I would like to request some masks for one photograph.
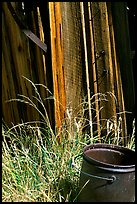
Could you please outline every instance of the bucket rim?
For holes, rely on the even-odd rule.
[[[136,152],[126,147],[121,146],[119,145],[111,144],[101,143],[97,143],[95,144],[90,144],[85,146],[83,150],[83,157],[88,163],[93,164],[97,167],[103,168],[105,169],[110,168],[111,170],[116,169],[121,172],[126,171],[126,172],[131,171],[135,171],[135,164],[123,165],[117,165],[116,163],[116,165],[108,163],[103,162],[93,158],[89,157],[84,153],[88,150],[89,150],[97,148],[108,149],[120,151],[122,153],[128,153],[133,154]]]

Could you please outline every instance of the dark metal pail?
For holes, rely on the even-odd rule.
[[[116,145],[108,144],[91,144],[93,145],[88,145],[84,148],[83,153],[83,160],[79,184],[80,189],[80,193],[78,197],[78,202],[135,202],[135,152],[127,148]]]

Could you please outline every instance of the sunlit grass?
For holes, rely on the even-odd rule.
[[[90,136],[90,132],[82,130],[89,124],[90,124],[87,118],[85,118],[85,111],[87,111],[87,102],[84,101],[81,105],[81,109],[77,116],[78,117],[72,117],[71,111],[67,109],[65,121],[62,125],[62,129],[61,133],[62,137],[61,143],[58,142],[57,135],[52,129],[50,123],[47,112],[44,105],[44,101],[38,92],[37,85],[32,83],[31,81],[27,79],[33,86],[37,95],[34,99],[42,105],[44,112],[44,114],[40,112],[35,103],[27,96],[20,95],[21,99],[18,99],[18,101],[27,103],[35,108],[41,115],[43,120],[41,121],[35,121],[23,123],[16,125],[13,124],[13,128],[8,128],[6,125],[2,124],[2,134],[3,138],[2,147],[2,201],[5,202],[77,202],[77,197],[80,191],[78,187],[79,183],[80,172],[76,169],[72,167],[73,159],[78,156],[77,163],[77,167],[81,168],[82,160],[82,156],[81,156],[83,149],[87,144],[98,143],[99,141],[99,137],[96,133],[92,139]],[[102,143],[121,144],[122,137],[121,136],[121,118],[116,119],[106,120],[106,135],[102,137]],[[133,122],[133,132],[126,146],[135,151],[135,119]],[[105,94],[98,94],[99,98],[97,99],[106,101]],[[14,102],[15,99],[9,100]],[[42,124],[42,126],[38,126],[38,124]],[[101,107],[99,111],[101,111]]]
[[[29,127],[31,131],[31,140],[29,135],[21,135],[22,133],[25,134],[25,124],[24,126],[18,135],[8,132],[8,135],[12,141],[7,143],[6,140],[6,130],[3,130],[3,135],[4,139],[2,147],[2,175],[3,201],[42,201],[40,202],[49,201],[56,202],[69,201],[73,201],[77,193],[77,189],[79,173],[71,167],[71,161],[73,156],[75,156],[81,152],[83,147],[83,142],[81,142],[81,138],[75,138],[71,141],[65,140],[60,144],[56,140],[50,140],[51,136],[47,132],[42,133],[43,131],[39,128]]]

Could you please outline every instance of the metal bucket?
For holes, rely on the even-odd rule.
[[[88,145],[84,148],[83,153],[83,160],[79,184],[80,189],[80,193],[78,197],[78,202],[135,202],[135,152],[127,148],[116,145],[104,144],[94,144],[92,145]]]

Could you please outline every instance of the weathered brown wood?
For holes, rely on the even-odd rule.
[[[12,62],[11,56],[9,52],[10,48],[9,42],[5,26],[4,18],[2,13],[2,48],[3,48],[2,51],[2,108],[4,117],[6,120],[7,124],[10,124],[11,126],[12,118],[15,118],[16,121],[20,120],[19,119],[19,113],[17,109],[17,106],[14,107],[14,110],[11,105],[12,104],[6,103],[6,99],[7,101],[11,95],[14,97],[16,97],[15,92],[14,80],[13,78],[11,69],[9,69],[9,66],[12,66],[11,62]],[[10,85],[10,90],[9,88]]]
[[[54,108],[51,104],[51,100],[47,99],[46,101],[46,98],[51,97],[53,95],[52,91],[48,86],[49,83],[53,84],[52,83],[52,78],[48,78],[48,74],[46,57],[47,57],[47,53],[44,53],[39,50],[39,51],[41,55],[42,59],[40,58],[41,60],[43,69],[39,69],[41,70],[41,74],[39,78],[39,82],[47,87],[47,90],[45,89],[41,86],[40,87],[40,92],[42,96],[43,102],[46,109],[45,111],[45,113],[46,111],[45,116],[46,114],[49,119],[49,122],[52,128],[54,129]],[[41,15],[39,7],[37,7],[38,26],[39,30],[38,29],[39,33],[39,36],[42,42],[45,42],[45,38],[44,31],[42,23]],[[49,50],[46,51],[49,52]],[[41,67],[40,65],[39,67]]]
[[[92,11],[94,38],[95,44],[96,58],[97,71],[98,91],[100,93],[106,93],[110,92],[115,95],[114,90],[113,81],[114,81],[113,77],[112,66],[112,61],[111,50],[110,39],[108,21],[108,16],[107,11],[106,2],[95,2],[93,3],[92,4]],[[114,97],[110,97],[109,93],[107,96],[108,102],[100,101],[100,107],[104,107],[103,108],[100,114],[101,114],[101,119],[107,119],[112,117],[116,115],[116,110],[115,101]],[[105,126],[105,121],[102,120],[102,126]],[[101,55],[101,52],[105,53]]]
[[[87,95],[86,86],[85,62],[84,55],[84,51],[83,36],[81,20],[80,3],[78,2],[63,2],[61,3],[62,25],[62,32],[63,44],[62,49],[63,47],[64,71],[65,82],[66,98],[66,102],[67,110],[69,110],[72,114],[72,118],[77,117],[77,113],[79,112],[79,106],[84,98],[85,95]]]
[[[86,75],[87,87],[88,103],[89,120],[90,132],[91,139],[93,139],[93,120],[92,116],[91,103],[91,96],[90,85],[89,70],[88,55],[87,48],[87,44],[86,33],[85,20],[84,16],[85,16],[84,10],[84,6],[83,2],[80,2],[81,10],[82,27],[83,33],[84,49],[85,53],[85,65],[86,71],[85,69]]]
[[[17,108],[15,108],[16,112],[14,112],[11,106],[11,105],[6,103],[5,99],[8,99],[10,95],[10,91],[8,86],[9,82],[9,76],[6,70],[6,63],[8,63],[8,54],[7,52],[7,56],[6,60],[4,60],[4,56],[2,53],[2,106],[3,114],[3,118],[6,119],[6,123],[11,125],[12,117],[13,119],[16,115],[16,119],[18,119],[19,115]],[[13,88],[14,88],[13,82],[14,81],[10,80],[10,87]],[[14,95],[14,92],[11,93]]]
[[[96,65],[95,63],[94,63],[96,59],[95,58],[95,49],[94,40],[93,25],[93,21],[91,20],[93,16],[92,17],[92,13],[91,2],[88,2],[88,6],[89,18],[90,36],[91,40],[91,50],[92,64],[91,69],[93,73],[93,81],[94,89],[93,93],[95,94],[95,105],[96,115],[95,113],[96,117],[96,125],[97,133],[99,137],[99,141],[101,141],[100,138],[101,140],[100,136],[101,134],[100,125],[99,109],[98,97],[98,93],[97,80]]]
[[[42,84],[46,86],[47,84],[46,71],[45,54],[38,46],[34,44],[33,47],[34,47],[32,55],[33,55],[35,59],[35,63],[36,75],[36,80],[37,84]],[[47,112],[50,113],[49,107],[48,100],[44,100],[49,96],[49,92],[46,89],[41,86],[37,86],[39,92],[43,105],[43,106],[39,104],[39,109],[45,116],[48,123],[48,126],[52,124],[52,120],[50,119],[50,115],[51,114],[47,115]],[[40,38],[44,43],[44,37],[42,33],[43,28],[41,23],[40,18],[38,20],[37,16],[34,15],[34,12],[31,12],[32,18],[32,29],[34,33],[35,34],[39,36],[40,34]],[[39,30],[38,31],[37,27],[41,26],[41,29]],[[37,12],[38,14],[38,11]]]
[[[16,94],[15,100],[17,98],[17,94],[22,94],[28,96],[33,100],[32,96],[34,92],[31,84],[27,82],[23,79],[23,76],[27,76],[27,78],[32,79],[32,74],[30,58],[29,52],[27,48],[28,44],[28,40],[24,34],[21,31],[11,15],[7,7],[6,2],[4,2],[3,5],[3,9],[5,21],[7,31],[7,36],[9,40],[10,46],[9,50],[8,51],[11,56],[12,59],[12,70],[9,64],[7,73],[8,72],[12,71],[12,73],[10,77],[12,77],[12,75],[16,77],[14,81],[14,83],[16,88],[17,89],[13,89],[13,92],[15,90],[15,95],[12,94],[12,90],[11,91],[11,95],[7,98],[3,100],[8,100],[13,98]],[[18,109],[19,115],[19,121],[15,121],[19,123],[27,117],[27,121],[38,120],[39,120],[39,115],[33,107],[27,106],[23,104],[21,104],[17,107],[21,107]],[[13,103],[12,107],[14,111],[15,104],[16,103],[12,102]],[[10,89],[10,84],[9,86],[9,91]],[[14,121],[10,121],[14,123]]]
[[[107,3],[108,15],[109,26],[111,42],[112,61],[113,67],[114,83],[115,95],[117,99],[116,110],[117,108],[117,113],[120,113],[117,116],[117,118],[121,117],[122,119],[121,126],[122,130],[121,134],[122,138],[122,143],[125,144],[127,143],[127,129],[125,108],[123,92],[121,76],[120,71],[120,69],[118,57],[116,50],[116,44],[114,34],[114,28],[112,16],[111,3]]]
[[[64,75],[65,83],[66,105],[66,125],[68,129],[69,134],[72,138],[76,133],[77,129],[77,126],[76,121],[78,121],[83,118],[88,119],[90,118],[86,118],[90,116],[88,114],[85,110],[84,112],[83,102],[87,96],[87,88],[86,76],[85,67],[84,50],[83,35],[81,19],[80,3],[78,2],[61,2],[62,27],[62,41],[63,59]],[[82,131],[82,126],[81,129]]]
[[[134,117],[135,111],[135,92],[134,81],[132,64],[131,57],[130,39],[129,32],[129,28],[128,21],[127,10],[126,8],[127,2],[112,2],[112,9],[113,19],[114,29],[114,33],[116,44],[116,48],[119,62],[120,68],[121,77],[122,81],[123,89],[124,102],[125,106],[125,110],[128,112],[131,112],[126,114],[127,126],[127,130],[128,134],[131,134],[132,132],[132,122],[135,116]]]
[[[95,96],[95,104],[97,123],[97,129],[99,137],[101,133],[100,130],[100,125],[106,128],[106,119],[110,119],[113,121],[118,121],[120,117],[122,118],[121,125],[123,131],[121,134],[123,139],[122,141],[124,145],[126,138],[126,124],[125,111],[122,86],[120,72],[120,68],[118,64],[118,58],[116,54],[115,46],[115,42],[113,26],[111,7],[110,8],[111,3],[107,4],[106,2],[96,2],[90,3],[89,1],[88,8],[89,16],[86,16],[86,21],[89,21],[90,32],[91,44],[91,49],[92,63],[90,68],[93,73],[93,79],[94,91],[93,89],[94,94],[101,93],[112,93],[107,95],[108,102],[103,102],[101,101],[98,105],[98,95]],[[99,53],[102,50],[106,53],[98,58]],[[99,108],[103,105],[103,109],[99,115]],[[105,77],[103,77],[103,71],[107,71]],[[90,51],[89,50],[88,56],[90,55]],[[88,26],[88,22],[86,25]],[[90,60],[88,57],[88,61]],[[86,2],[85,5],[86,7]]]
[[[125,12],[121,18],[116,11],[112,12],[112,8],[115,10],[117,3],[113,7],[111,2],[56,2],[40,3],[40,7],[34,7],[29,14],[29,23],[32,30],[43,42],[48,39],[48,53],[44,53],[35,43],[30,41],[21,31],[8,9],[6,2],[3,2],[2,25],[3,30],[2,35],[2,67],[3,71],[2,82],[3,93],[2,100],[3,117],[10,123],[20,123],[21,120],[26,121],[39,120],[43,119],[35,109],[29,106],[23,105],[18,105],[14,102],[7,107],[5,101],[11,98],[16,98],[19,93],[27,96],[36,103],[39,109],[43,113],[45,117],[50,117],[48,123],[54,124],[54,118],[59,141],[61,141],[61,127],[66,116],[70,115],[70,124],[72,127],[70,134],[75,133],[75,120],[80,113],[81,103],[84,97],[88,95],[89,115],[89,120],[94,123],[94,130],[96,130],[101,142],[101,128],[105,128],[107,119],[115,119],[118,121],[120,115],[122,118],[121,126],[122,130],[123,145],[127,142],[127,119],[125,111],[132,111],[134,102],[134,89],[131,82],[126,94],[125,87],[126,79],[129,84],[132,79],[132,74],[129,54],[130,50],[129,44],[128,33],[126,35],[126,43],[122,42],[122,35],[127,29],[126,16]],[[22,78],[24,75],[35,83],[42,84],[48,88],[53,88],[53,93],[55,98],[54,103],[54,108],[50,100],[43,100],[50,96],[49,92],[42,86],[38,86],[38,90],[46,110],[34,99],[33,95],[37,96],[32,86],[29,82]],[[108,102],[99,101],[98,93],[102,93],[107,95]],[[95,94],[94,108],[95,112],[91,111],[90,97]],[[115,19],[121,19],[122,23],[122,29],[120,33],[116,33],[120,28]],[[46,9],[46,18],[48,15],[48,26],[44,14],[44,9],[42,12],[42,4]],[[127,100],[129,93],[133,101],[133,105],[131,101]],[[124,9],[124,4],[120,4],[120,10]],[[19,3],[12,2],[13,7]],[[79,5],[82,4],[82,13]],[[5,116],[8,109],[9,115]],[[126,68],[126,76],[123,74]],[[49,61],[51,56],[51,66]],[[101,106],[103,109],[99,112]],[[126,55],[126,63],[124,60]],[[50,37],[47,37],[47,32]],[[122,52],[119,51],[122,47]]]
[[[62,24],[60,6],[60,2],[49,2],[49,6],[50,24],[51,39],[52,55],[52,63],[53,81],[54,87],[55,107],[55,119],[57,130],[58,131],[59,131],[65,116],[66,103],[65,94],[64,74],[63,65],[63,58],[62,47],[61,28]],[[59,139],[60,142],[61,138],[61,136]]]

